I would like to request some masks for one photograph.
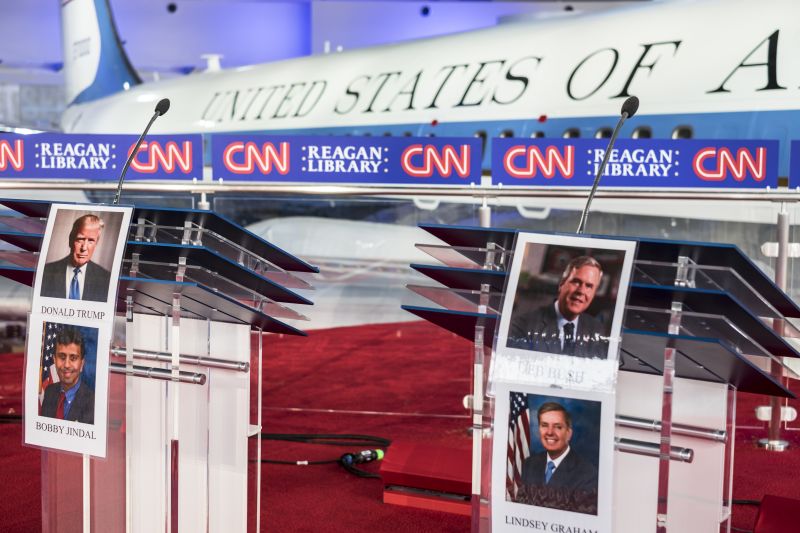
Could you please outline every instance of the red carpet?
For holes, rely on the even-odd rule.
[[[343,328],[313,332],[309,338],[265,336],[264,400],[266,433],[328,433],[367,434],[392,439],[417,439],[424,442],[470,446],[465,432],[469,422],[460,401],[470,390],[471,349],[468,343],[431,325],[411,323]],[[263,465],[262,529],[279,532],[429,532],[469,531],[468,517],[383,505],[381,480],[357,478],[335,464],[303,466]],[[0,531],[34,531],[41,530],[40,451],[21,446],[21,425],[16,423],[0,425]],[[785,453],[768,453],[756,448],[754,442],[766,432],[760,429],[740,430],[737,435],[734,498],[760,500],[765,493],[800,499],[800,487],[795,472],[800,471],[800,432],[785,433],[793,446]],[[286,460],[314,460],[331,459],[356,450],[351,446],[325,446],[266,441],[261,451],[266,458]],[[0,414],[19,413],[21,403],[22,355],[0,355]],[[766,400],[739,394],[739,424],[755,426],[752,409]],[[751,530],[757,508],[735,505],[733,526]],[[370,463],[364,469],[377,472],[378,464]]]

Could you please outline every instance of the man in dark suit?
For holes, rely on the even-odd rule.
[[[84,341],[78,329],[70,326],[65,326],[56,334],[55,345],[55,364],[59,382],[49,385],[45,390],[41,410],[42,416],[90,424],[94,424],[94,392],[80,379],[85,363]]]
[[[588,256],[579,256],[570,261],[563,272],[558,285],[558,293],[555,301],[530,312],[512,316],[507,343],[508,347],[588,358],[607,358],[608,346],[608,339],[603,326],[598,320],[585,312],[591,304],[603,275],[602,268],[598,261]]]
[[[524,461],[522,471],[522,483],[514,498],[515,502],[588,514],[597,514],[597,492],[598,476],[596,468],[570,448],[569,444],[572,437],[572,423],[570,415],[563,406],[555,402],[545,402],[538,410],[539,437],[545,451],[531,456]]]
[[[60,260],[45,264],[41,285],[41,296],[105,302],[107,298],[110,281],[110,272],[102,267],[91,261],[93,254],[100,239],[104,224],[102,220],[97,215],[88,214],[79,218],[74,222],[69,237],[69,244],[70,254]]]

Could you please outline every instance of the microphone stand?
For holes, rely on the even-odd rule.
[[[577,234],[582,234],[584,231],[591,203],[598,187],[601,177],[605,169],[612,149],[618,135],[621,127],[629,115],[627,111],[623,111],[621,116],[613,132],[606,150],[602,161],[594,180],[593,185],[588,197],[586,204],[582,213],[578,227],[576,231]]]
[[[119,180],[114,199],[111,205],[118,205],[120,199],[122,187],[125,175],[142,142],[155,120],[163,113],[157,108],[156,110],[146,127],[138,139],[123,168]]]

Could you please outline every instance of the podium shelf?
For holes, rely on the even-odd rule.
[[[203,246],[180,245],[153,243],[135,242],[128,241],[126,248],[126,257],[135,254],[140,254],[140,261],[171,265],[175,270],[181,260],[185,260],[187,265],[202,267],[230,280],[235,280],[240,285],[258,294],[279,302],[305,304],[311,304],[311,301],[259,275]]]
[[[476,313],[403,305],[402,309],[471,341],[474,340],[476,326],[482,321],[487,333],[484,337],[484,344],[491,348],[494,341],[494,333],[499,315],[488,313]]]
[[[681,256],[689,257],[696,265],[722,267],[732,269],[766,301],[784,317],[800,318],[800,307],[774,283],[737,246],[729,244],[705,243],[686,241],[673,241],[645,238],[639,238],[638,243],[636,260],[674,263]]]
[[[40,250],[43,237],[42,233],[28,233],[9,231],[0,231],[0,240],[1,240],[29,252],[37,252]]]
[[[261,238],[230,220],[214,212],[205,210],[194,210],[142,206],[134,208],[133,222],[143,218],[156,224],[170,226],[182,226],[187,222],[209,230],[231,242],[235,242],[243,248],[285,270],[301,272],[318,273],[319,269],[297,258],[285,251]]]
[[[734,385],[739,391],[791,398],[795,398],[794,394],[743,355],[731,349],[715,338],[703,338],[625,329],[622,336],[621,353],[621,370],[658,374],[663,373],[663,351],[670,342],[676,349],[675,371],[678,377]]]
[[[482,294],[480,291],[468,289],[451,289],[443,287],[436,287],[408,284],[407,288],[438,305],[448,310],[479,313],[480,301]],[[502,293],[496,292],[487,293],[488,299],[486,306],[486,310],[495,314],[499,314],[502,303]]]
[[[510,253],[499,249],[491,249],[484,247],[470,247],[448,246],[429,244],[417,244],[416,248],[436,259],[446,266],[458,268],[483,268],[487,258],[487,254],[493,254],[493,263],[492,267],[497,270],[505,270],[504,266],[508,261]]]
[[[153,310],[153,314],[170,316],[173,292],[181,294],[181,305],[182,309],[201,318],[230,323],[250,324],[255,329],[261,329],[266,332],[280,333],[305,336],[304,332],[281,322],[241,303],[223,294],[196,283],[121,277],[117,310],[124,313],[126,294],[132,294],[135,303]]]
[[[710,318],[721,317],[720,310],[725,312],[724,318],[733,327],[715,330],[718,334],[723,335],[723,340],[745,352],[753,348],[742,344],[745,338],[752,339],[760,348],[758,355],[763,349],[774,356],[789,357],[800,357],[797,351],[770,327],[743,307],[739,301],[724,292],[680,287],[665,287],[632,283],[627,306],[655,310],[669,311],[673,301],[683,302],[683,311],[698,315],[703,314]],[[635,329],[666,331],[669,318],[668,313],[648,313],[648,321],[661,316],[663,320],[652,322],[649,326],[646,319],[641,326],[631,326]],[[708,337],[713,335],[710,330],[722,322],[710,321],[705,325],[699,324],[710,331],[697,336]],[[626,324],[630,322],[630,318],[626,317]]]
[[[725,267],[689,264],[686,268],[686,277],[692,281],[690,288],[714,290],[728,293],[739,301],[756,316],[771,318],[782,318],[781,314],[776,309],[733,269]],[[647,285],[674,286],[679,266],[677,263],[671,263],[637,260],[634,265],[633,282]]]
[[[482,284],[488,284],[491,290],[497,292],[503,292],[505,287],[506,277],[506,273],[502,271],[497,271],[481,269],[469,269],[427,265],[411,264],[411,268],[450,288],[457,289],[480,290]]]
[[[420,224],[420,227],[451,246],[460,247],[485,248],[489,242],[493,243],[510,252],[513,248],[518,230],[514,229],[473,227],[467,226],[455,226],[435,224]]]

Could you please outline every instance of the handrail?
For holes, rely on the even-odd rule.
[[[122,374],[135,377],[141,377],[169,381],[177,381],[183,383],[202,385],[206,383],[206,374],[187,372],[181,371],[177,379],[173,377],[171,370],[159,368],[147,367],[135,365],[129,368],[125,364],[115,363],[109,363],[109,370],[111,373]]]
[[[180,354],[180,364],[186,364],[244,372],[249,372],[249,362],[242,362],[225,360],[216,358],[193,356]],[[133,349],[133,358],[140,359],[151,360],[168,363],[172,363],[172,357],[170,353]],[[126,349],[122,348],[111,348],[111,354],[115,356],[125,357],[127,353]]]
[[[422,187],[398,185],[312,185],[271,183],[167,182],[137,182],[126,182],[124,189],[128,192],[177,192],[192,193],[259,192],[280,195],[284,194],[322,196],[460,196],[490,198],[513,197],[564,198],[586,199],[586,190],[582,188],[569,189],[559,188],[493,186],[487,187],[434,186]],[[714,201],[737,200],[780,202],[800,202],[800,190],[784,188],[759,190],[715,190],[697,189],[675,190],[634,190],[606,187],[597,192],[597,198],[618,199],[704,200]],[[80,181],[50,180],[0,180],[0,190],[81,190],[108,191],[115,190],[116,184]]]
[[[622,452],[651,457],[660,457],[660,444],[624,438],[615,437],[615,449]],[[693,449],[671,446],[670,449],[670,460],[689,463],[693,462],[694,453]]]
[[[723,430],[713,429],[688,425],[672,423],[672,433],[674,434],[692,437],[724,443],[727,439],[727,433]],[[617,415],[614,423],[618,426],[657,432],[661,432],[661,421],[627,416],[623,415]]]

